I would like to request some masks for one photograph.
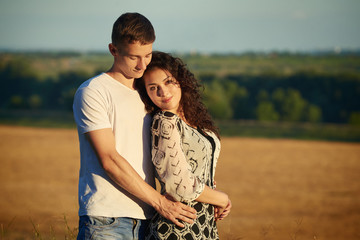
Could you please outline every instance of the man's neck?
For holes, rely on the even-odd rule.
[[[108,75],[125,86],[133,90],[134,90],[134,78],[127,78],[120,72],[111,71],[113,70],[111,69],[105,73],[109,74]]]

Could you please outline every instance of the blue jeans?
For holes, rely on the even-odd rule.
[[[149,221],[129,218],[120,217],[116,218],[103,217],[85,216],[80,216],[79,223],[79,232],[76,240],[88,240],[92,239],[101,240],[111,240],[115,239],[124,240],[140,240],[145,239],[145,231]]]

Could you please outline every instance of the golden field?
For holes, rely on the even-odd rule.
[[[223,137],[222,142],[222,150],[218,164],[216,177],[218,188],[230,195],[233,207],[229,217],[219,222],[220,239],[260,239],[288,240],[301,239],[347,240],[360,239],[360,143],[349,143],[277,139],[227,138]],[[77,134],[75,129],[51,129],[5,126],[0,126],[0,150],[1,154],[0,181],[0,235],[1,239],[71,239],[71,233],[77,226],[77,182],[79,166],[79,155]]]

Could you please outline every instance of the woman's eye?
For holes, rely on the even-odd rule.
[[[176,81],[174,79],[170,78],[166,81],[166,84],[176,84]]]

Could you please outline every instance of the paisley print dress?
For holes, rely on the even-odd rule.
[[[151,129],[152,133],[152,160],[156,169],[156,176],[160,183],[162,194],[168,193],[175,199],[184,203],[196,209],[197,213],[197,217],[192,225],[184,222],[185,227],[181,228],[177,226],[157,213],[152,219],[146,233],[146,239],[172,239],[176,240],[185,239],[191,240],[206,239],[218,239],[218,233],[214,216],[214,208],[212,205],[195,201],[206,185],[214,189],[214,181],[215,169],[220,150],[220,142],[214,133],[210,132],[205,133],[188,125],[176,115],[170,112],[159,112],[154,116]]]

